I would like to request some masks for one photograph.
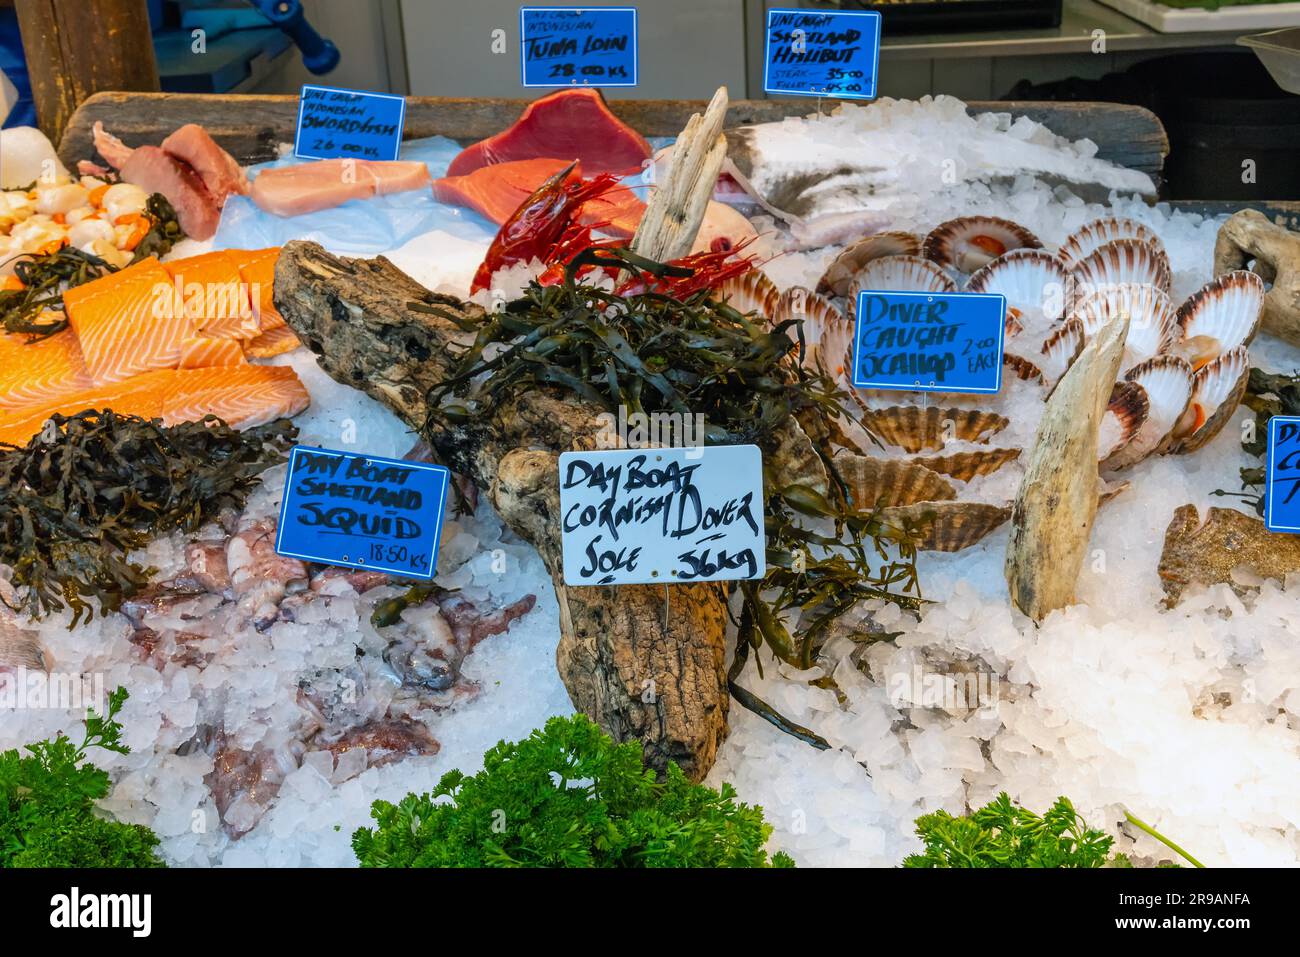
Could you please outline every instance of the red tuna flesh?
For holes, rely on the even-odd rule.
[[[247,178],[236,160],[216,143],[204,128],[196,124],[187,124],[177,129],[162,142],[161,148],[174,157],[189,164],[202,180],[218,206],[223,206],[227,197],[232,194],[246,194],[249,188]]]
[[[198,174],[188,165],[158,147],[142,146],[133,151],[120,169],[123,180],[136,185],[148,193],[160,193],[166,197],[176,211],[180,226],[188,236],[196,240],[207,240],[215,234],[220,218],[220,210]]]

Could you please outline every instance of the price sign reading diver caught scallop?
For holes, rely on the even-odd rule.
[[[876,96],[881,26],[881,14],[873,11],[818,12],[795,9],[770,9],[767,15],[764,78],[764,88],[767,93],[852,99],[870,99]]]
[[[765,543],[762,488],[762,454],[756,445],[571,452],[559,456],[563,572],[566,585],[671,583],[761,578],[765,573]]]
[[[637,11],[634,7],[567,8],[563,7],[523,7],[520,12],[521,32],[521,76],[524,87],[555,87],[572,86],[629,87],[638,85]]]
[[[1268,531],[1300,533],[1300,417],[1273,416],[1268,422],[1268,462],[1265,491],[1265,523]]]
[[[864,291],[858,293],[852,380],[855,387],[918,391],[973,393],[996,393],[1000,390],[1006,305],[1004,296],[991,294]]]
[[[406,101],[403,96],[310,85],[301,88],[294,154],[297,158],[316,159],[347,158],[372,161],[397,161],[402,139]]]
[[[299,446],[290,455],[275,552],[308,561],[386,572],[426,580],[433,579],[450,471],[442,466]]]

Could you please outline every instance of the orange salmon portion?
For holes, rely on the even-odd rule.
[[[13,411],[0,411],[0,442],[23,446],[43,428],[46,421],[55,413],[70,415],[89,409],[102,410],[110,408],[122,415],[136,415],[146,418],[161,417],[165,384],[175,373],[169,369],[136,377],[130,380],[63,396],[46,404]]]
[[[171,275],[152,257],[121,271],[68,290],[64,297],[68,319],[77,338],[91,378],[96,386],[115,383],[151,371],[175,368],[180,358],[182,342],[196,333],[189,316],[174,308],[174,288]]]
[[[249,300],[249,290],[240,272],[238,256],[230,251],[217,251],[166,263],[164,267],[174,280],[176,292],[176,306],[182,308],[194,327],[205,336],[245,340],[254,338],[260,331],[256,314]]]
[[[191,369],[209,367],[228,367],[246,364],[244,349],[240,342],[235,339],[199,336],[183,341],[182,352],[179,362],[179,369]]]
[[[240,259],[240,273],[249,290],[252,309],[258,321],[262,333],[285,326],[285,321],[274,305],[273,296],[275,266],[280,254],[280,246],[261,250],[235,253]]]
[[[15,409],[49,402],[60,396],[90,389],[93,384],[77,339],[72,330],[66,330],[44,340],[32,341],[25,335],[0,335],[0,410]]]
[[[301,346],[301,342],[292,329],[285,325],[281,325],[266,332],[246,345],[247,356],[251,358],[269,358],[289,352]]]

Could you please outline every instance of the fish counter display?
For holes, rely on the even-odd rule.
[[[730,128],[691,213],[659,199],[709,166],[693,125],[674,141],[641,136],[591,88],[547,94],[482,142],[407,140],[397,160],[277,160],[244,168],[199,124],[129,147],[102,123],[73,175],[34,129],[0,137],[0,498],[0,751],[79,734],[86,709],[25,705],[27,690],[65,682],[96,691],[124,747],[83,747],[79,757],[109,772],[93,818],[127,827],[117,863],[254,866],[556,863],[536,847],[456,853],[446,804],[411,804],[441,786],[467,816],[474,790],[449,771],[490,778],[545,747],[594,748],[613,776],[611,735],[677,788],[712,787],[718,840],[680,863],[929,866],[941,857],[943,822],[1004,799],[1035,812],[1064,806],[1108,841],[1093,863],[1293,866],[1300,861],[1300,645],[1286,583],[1300,550],[1254,516],[1269,414],[1295,414],[1300,353],[1268,306],[1274,274],[1224,254],[1224,222],[1158,204],[1155,182],[1022,115],[976,113],[951,97],[880,101]],[[767,555],[761,579],[704,584],[571,586],[561,565],[555,456],[629,444],[628,422],[699,414],[705,445],[759,445]],[[450,468],[452,476],[432,581],[292,557],[278,535],[292,445]],[[881,289],[929,300],[959,292],[998,296],[999,387],[988,393],[853,384],[899,373],[922,381],[923,338],[858,343]],[[67,862],[34,838],[18,837],[0,864]],[[685,238],[659,226],[694,219]]]

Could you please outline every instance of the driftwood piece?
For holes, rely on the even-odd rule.
[[[1253,271],[1273,286],[1265,295],[1262,313],[1264,329],[1293,344],[1300,345],[1300,234],[1274,224],[1264,214],[1247,208],[1232,215],[1220,228],[1215,245],[1213,269],[1215,277],[1234,270],[1247,268],[1253,260]]]
[[[1011,514],[1012,524],[1004,570],[1013,604],[1036,622],[1072,602],[1098,505],[1097,443],[1099,426],[1115,383],[1128,331],[1128,316],[1113,319],[1095,335],[1058,384],[1047,403]]]
[[[1204,522],[1196,505],[1188,504],[1177,508],[1167,529],[1158,570],[1168,607],[1179,604],[1187,588],[1226,583],[1239,595],[1244,596],[1257,589],[1247,578],[1251,576],[1284,581],[1288,574],[1300,571],[1300,536],[1269,532],[1262,520],[1234,509],[1211,507]]]
[[[286,244],[277,263],[274,294],[277,308],[331,376],[385,403],[432,444],[443,462],[487,490],[506,524],[538,549],[553,578],[559,599],[561,635],[556,664],[576,708],[599,722],[617,741],[641,740],[648,763],[660,769],[673,759],[696,781],[708,773],[725,732],[729,700],[725,669],[725,596],[717,584],[674,585],[669,609],[662,586],[564,587],[560,551],[557,455],[564,451],[597,448],[601,411],[563,392],[538,390],[507,402],[492,415],[455,426],[428,428],[427,394],[450,376],[466,337],[448,316],[477,320],[484,316],[480,307],[428,291],[383,258],[356,261],[335,257],[313,242]]]

